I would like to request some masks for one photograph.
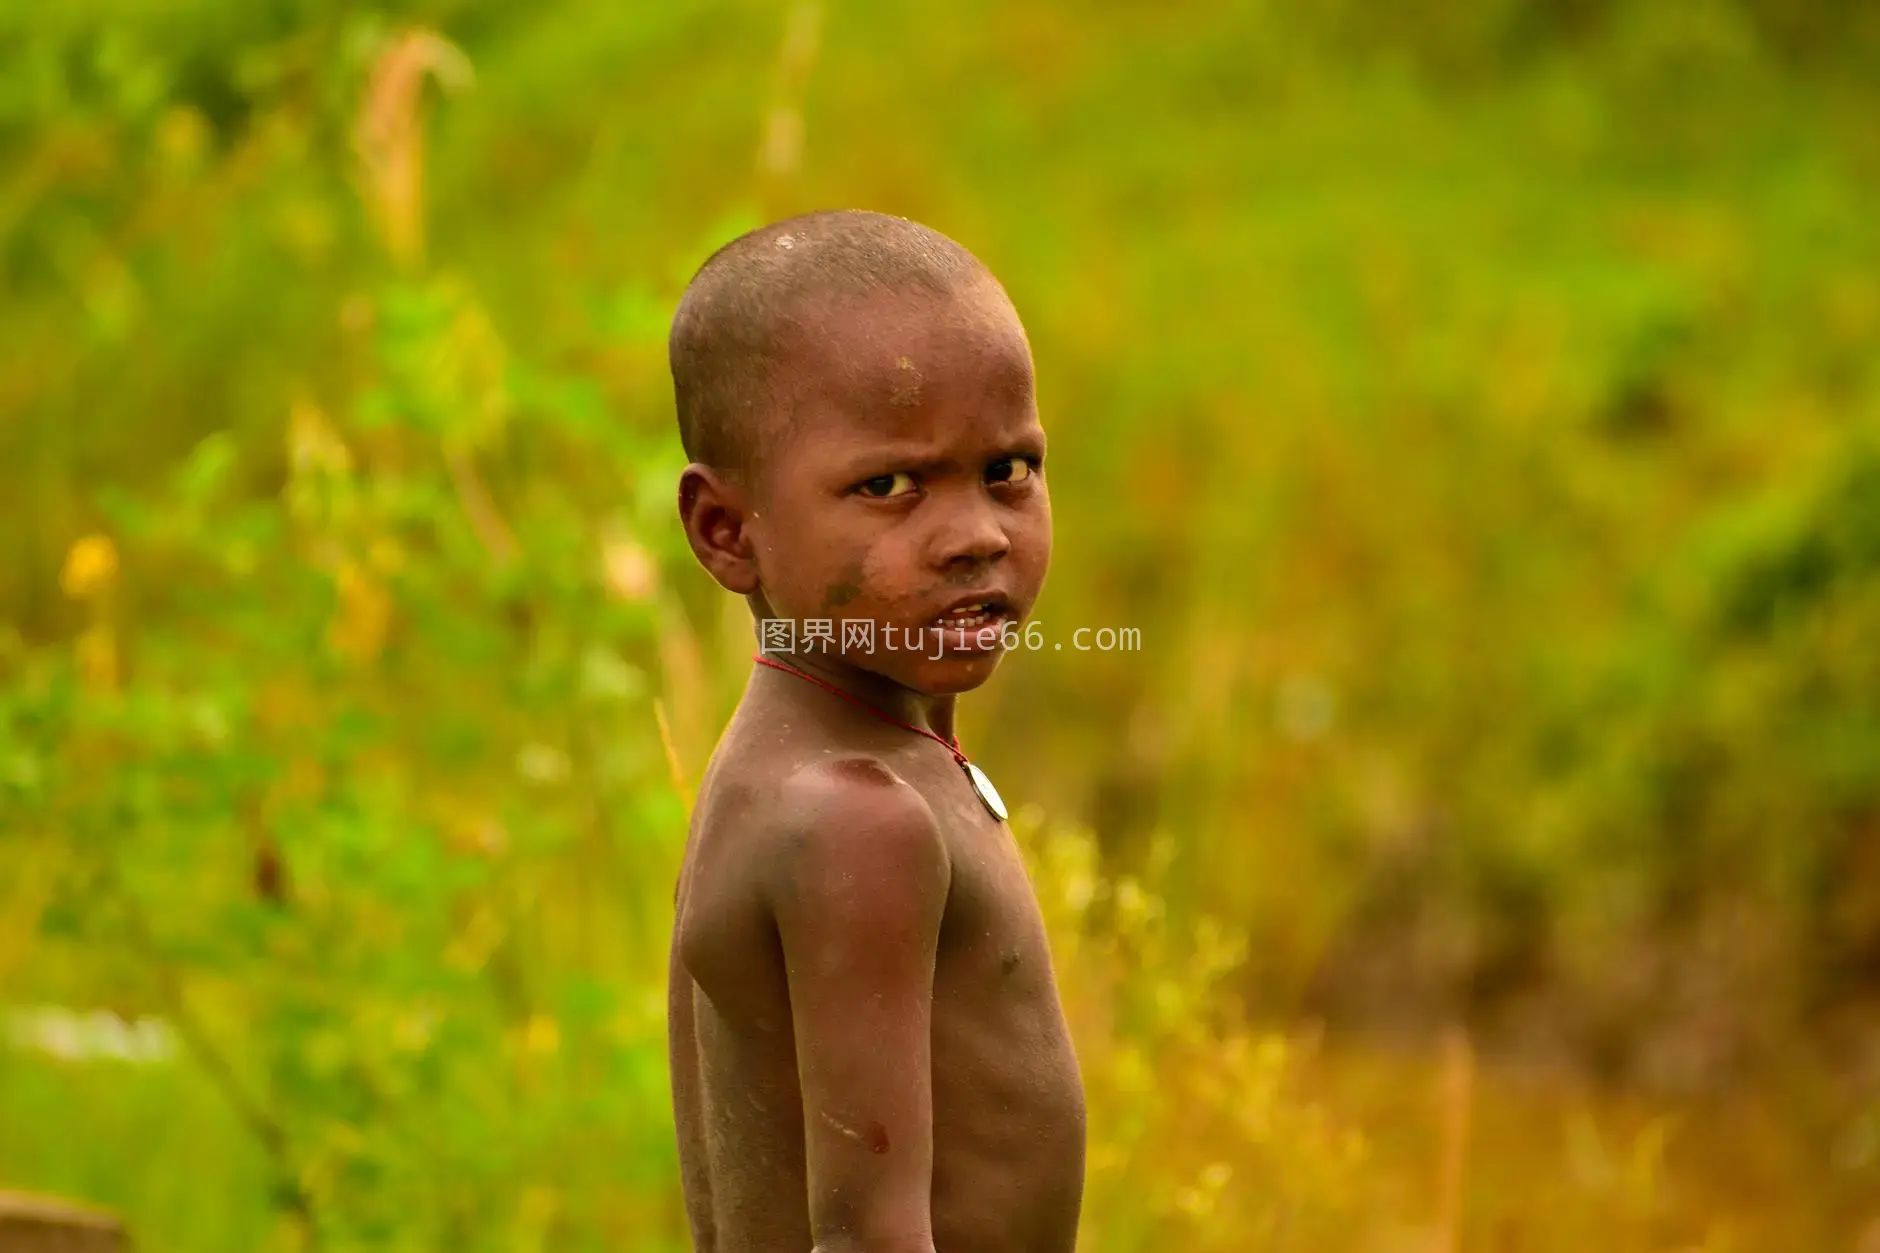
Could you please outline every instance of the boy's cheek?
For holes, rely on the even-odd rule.
[[[774,576],[764,583],[773,612],[779,616],[802,621],[829,619],[838,623],[845,620],[895,621],[892,597],[884,597],[878,585],[871,580],[865,566],[858,562],[839,563],[829,567],[810,570],[789,566],[780,554],[774,554],[763,573]]]
[[[1016,563],[1023,572],[1022,576],[1027,584],[1029,593],[1034,596],[1040,591],[1049,565],[1052,549],[1052,534],[1049,516],[1047,512],[1039,524],[1025,535],[1021,544],[1015,546]]]

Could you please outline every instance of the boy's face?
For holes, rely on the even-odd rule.
[[[1001,632],[1023,623],[1043,582],[1052,541],[1049,505],[1042,469],[1046,440],[1036,412],[1028,344],[1004,296],[987,285],[949,296],[910,292],[806,309],[783,389],[795,406],[769,430],[746,524],[763,605],[773,617],[793,620],[800,639],[805,620],[830,619],[840,645],[845,622],[872,621],[873,646],[843,649],[840,659],[925,694],[966,691],[986,681],[1001,655]]]

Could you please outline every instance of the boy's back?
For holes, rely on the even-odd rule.
[[[1069,1253],[1075,1245],[1085,1149],[1083,1094],[1031,885],[996,800],[967,773],[953,734],[954,695],[982,684],[999,660],[999,637],[1028,613],[1048,563],[1050,527],[1028,346],[1003,291],[962,248],[914,224],[867,214],[826,214],[779,224],[733,242],[695,277],[675,321],[672,364],[690,465],[680,483],[680,509],[694,553],[725,588],[746,596],[763,629],[841,617],[837,643],[758,665],[702,783],[678,888],[669,1001],[673,1092],[688,1213],[700,1253]]]

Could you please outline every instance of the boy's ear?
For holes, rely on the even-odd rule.
[[[696,558],[720,585],[734,594],[749,595],[759,588],[751,538],[745,533],[749,513],[743,491],[720,472],[702,463],[691,463],[681,474],[678,490],[678,508],[682,524]]]

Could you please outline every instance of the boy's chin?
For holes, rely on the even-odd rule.
[[[996,669],[1004,653],[996,649],[988,652],[962,654],[944,653],[937,658],[924,656],[908,659],[898,666],[891,677],[903,686],[927,696],[957,695],[974,690],[985,683]]]

